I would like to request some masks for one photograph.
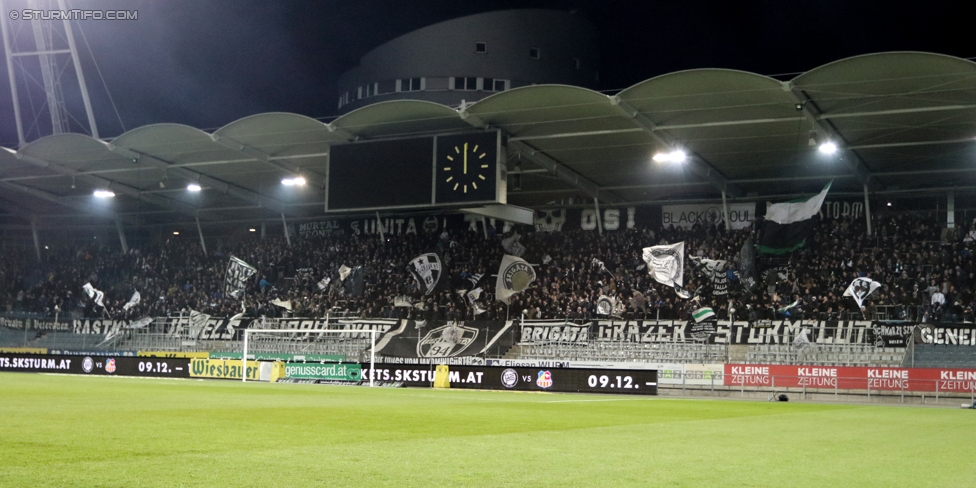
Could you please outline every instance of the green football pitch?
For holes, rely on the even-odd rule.
[[[386,388],[66,376],[0,373],[0,486],[558,486],[973,486],[976,476],[976,411],[944,408],[838,405],[558,394]]]

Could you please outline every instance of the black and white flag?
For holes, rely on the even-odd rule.
[[[476,274],[469,275],[466,279],[471,283],[471,288],[477,287],[478,284],[483,277],[485,273],[478,273]]]
[[[726,273],[728,265],[727,260],[715,260],[704,258],[696,257],[691,257],[691,261],[696,264],[696,271],[712,283],[713,287],[712,296],[718,296],[727,295],[728,291],[728,279]]]
[[[851,296],[857,304],[859,308],[863,306],[864,299],[876,290],[882,286],[882,284],[867,278],[860,277],[855,279],[854,279],[845,292],[843,296]]]
[[[436,253],[426,253],[411,260],[407,268],[410,273],[416,280],[420,289],[424,291],[425,295],[430,295],[436,288],[442,273],[442,268],[440,259]]]
[[[642,256],[643,260],[647,263],[649,274],[658,282],[671,287],[683,287],[684,241],[679,243],[668,245],[661,245],[644,248]]]
[[[605,295],[601,295],[597,302],[597,314],[600,315],[609,316],[613,314],[616,304],[616,300],[613,298]]]
[[[523,256],[526,250],[525,246],[519,242],[521,235],[516,232],[511,236],[502,240],[502,246],[508,254],[518,257]]]
[[[331,281],[331,277],[327,276],[317,283],[318,290],[326,291]]]
[[[131,308],[139,304],[141,300],[141,296],[138,291],[134,291],[133,295],[127,303],[122,306],[123,310],[127,311]]]
[[[237,257],[231,256],[226,273],[225,282],[225,294],[233,299],[237,299],[241,297],[245,290],[247,280],[257,272],[255,268]]]
[[[339,269],[338,270],[340,277],[340,281],[345,281],[350,274],[352,270],[352,269],[345,265],[341,265]]]
[[[104,292],[101,291],[94,288],[90,283],[86,283],[83,287],[83,289],[89,298],[91,298],[95,304],[104,308]]]

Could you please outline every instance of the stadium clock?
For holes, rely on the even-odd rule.
[[[499,139],[497,131],[451,136],[438,136],[437,143],[435,171],[436,203],[488,202],[497,200],[498,174],[497,160]]]

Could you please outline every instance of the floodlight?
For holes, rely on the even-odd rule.
[[[249,232],[256,232],[256,229],[254,228],[249,228]]]
[[[285,178],[281,180],[281,183],[286,186],[305,186],[306,182],[305,178],[301,176],[298,176],[293,178]]]
[[[681,150],[675,150],[665,153],[656,153],[652,159],[656,162],[662,163],[667,162],[673,162],[680,163],[685,161],[687,156],[685,152]]]
[[[179,231],[175,231],[174,230],[173,235],[180,235],[180,232]]]
[[[93,195],[97,198],[111,198],[115,196],[115,193],[111,191],[107,190],[95,190]]]
[[[202,189],[200,185],[195,183],[192,183],[187,186],[187,190],[191,192],[198,192]]]
[[[818,149],[821,153],[829,155],[835,154],[838,148],[836,144],[830,141],[826,141],[821,143]]]

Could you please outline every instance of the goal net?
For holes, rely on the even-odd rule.
[[[304,365],[338,363],[352,363],[358,367],[352,370],[359,371],[358,365],[368,362],[370,372],[374,371],[377,338],[379,331],[373,330],[318,330],[296,329],[245,329],[243,338],[242,365],[246,368],[246,360],[278,360],[286,362],[286,371],[288,364],[300,363]],[[316,368],[295,366],[292,370],[300,373],[292,377],[303,379],[338,379],[316,372]],[[373,374],[369,374],[369,385],[374,386]],[[345,367],[344,371],[351,370]]]

